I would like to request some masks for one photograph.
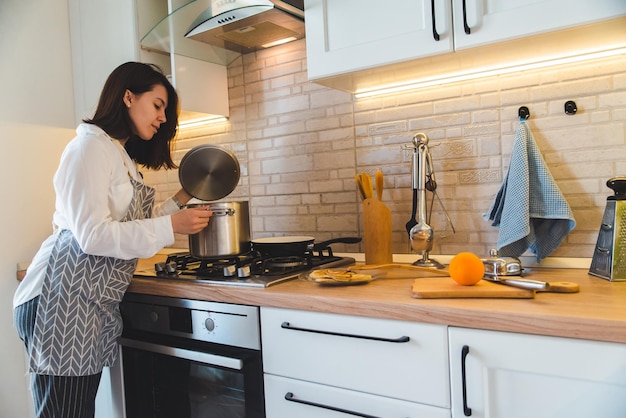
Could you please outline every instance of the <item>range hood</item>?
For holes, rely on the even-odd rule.
[[[191,23],[185,37],[241,53],[245,53],[273,46],[303,38],[305,33],[303,5],[303,1],[255,0],[211,0],[211,5]]]
[[[156,24],[141,40],[141,48],[151,51],[173,53],[222,65],[227,65],[242,54],[269,47],[284,42],[303,38],[305,34],[304,15],[304,0],[194,0],[185,2],[182,6],[170,11],[168,15]]]

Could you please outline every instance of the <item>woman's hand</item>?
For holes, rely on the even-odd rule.
[[[207,226],[212,213],[209,206],[204,207],[197,207],[185,209],[177,212],[171,215],[172,225],[174,233],[189,234],[193,234],[198,233]]]

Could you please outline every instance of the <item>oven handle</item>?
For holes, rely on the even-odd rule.
[[[194,361],[213,366],[218,366],[236,370],[243,370],[243,360],[211,354],[166,346],[125,338],[121,338],[120,342],[122,346],[129,347],[137,349],[161,354],[173,357]]]

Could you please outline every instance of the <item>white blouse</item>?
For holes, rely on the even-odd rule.
[[[65,148],[53,180],[56,196],[55,212],[53,216],[54,233],[44,242],[32,261],[14,296],[13,305],[17,306],[39,295],[42,287],[48,259],[56,238],[56,232],[65,229],[71,230],[83,251],[89,254],[112,257],[122,259],[149,258],[162,248],[175,243],[170,214],[180,209],[171,198],[154,208],[154,218],[119,223],[126,213],[133,195],[133,188],[129,176],[142,181],[135,165],[119,141],[111,138],[100,128],[91,124],[80,124],[77,129],[77,135]]]

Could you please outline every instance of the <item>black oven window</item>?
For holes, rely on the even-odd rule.
[[[244,389],[244,374],[239,372],[206,365],[175,357],[124,347],[123,357],[127,416],[131,418],[203,418],[208,417],[231,418],[246,418]]]

